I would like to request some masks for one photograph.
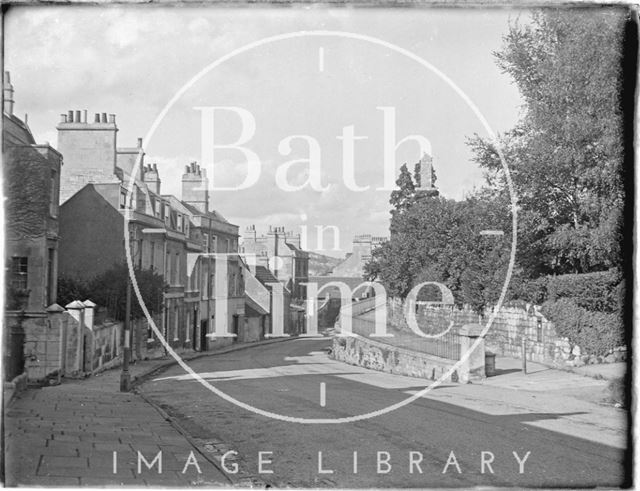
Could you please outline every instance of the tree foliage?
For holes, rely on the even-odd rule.
[[[89,299],[101,307],[105,307],[111,317],[117,320],[124,320],[126,309],[126,293],[127,283],[130,279],[129,270],[127,264],[117,264],[108,270],[88,281],[62,276],[58,279],[58,303],[63,306],[75,300],[84,300]],[[134,271],[137,284],[146,307],[152,315],[161,310],[165,284],[162,276],[150,269],[137,269]],[[133,319],[145,316],[132,288],[131,313]]]
[[[530,24],[513,24],[505,37],[503,49],[495,54],[499,67],[513,78],[524,100],[524,113],[516,127],[502,135],[499,144],[508,163],[520,206],[520,257],[537,257],[538,261],[523,264],[530,275],[574,273],[603,270],[620,264],[621,212],[624,198],[621,180],[622,144],[622,121],[620,108],[621,48],[624,18],[618,10],[573,10],[541,11],[534,14]],[[490,181],[504,187],[504,177],[495,144],[475,136],[470,142],[476,161],[487,171]]]
[[[398,215],[409,208],[413,202],[415,197],[415,184],[409,171],[406,164],[403,164],[400,169],[400,173],[398,179],[396,180],[397,190],[392,191],[390,199],[390,203],[392,207],[391,214],[394,216]]]
[[[504,46],[495,55],[499,68],[512,77],[519,89],[524,102],[520,119],[515,127],[501,134],[495,142],[476,136],[468,140],[475,160],[485,172],[486,185],[458,203],[440,196],[415,195],[419,177],[419,163],[414,168],[414,175],[403,165],[390,200],[391,212],[390,240],[374,252],[371,261],[365,268],[366,278],[381,280],[390,295],[403,297],[420,281],[438,281],[450,287],[459,303],[469,304],[479,311],[499,299],[508,266],[512,235],[511,195],[500,154],[506,159],[518,202],[518,249],[507,300],[515,298],[540,304],[570,281],[581,285],[579,299],[570,300],[579,308],[589,308],[582,299],[598,297],[587,282],[578,279],[551,281],[549,275],[571,275],[613,270],[606,278],[598,276],[607,289],[607,306],[613,305],[610,280],[620,264],[622,227],[621,214],[624,198],[622,183],[622,121],[620,105],[621,42],[625,18],[616,9],[603,10],[547,10],[535,13],[528,23],[513,23],[504,38]],[[504,236],[480,236],[480,230],[502,229]],[[605,317],[583,317],[593,323]]]

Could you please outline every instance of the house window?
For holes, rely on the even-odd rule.
[[[163,204],[163,212],[165,225],[169,225],[170,223],[170,209],[167,203]]]
[[[18,289],[27,290],[28,268],[28,257],[12,257],[12,274],[11,283],[14,289]]]
[[[153,270],[155,266],[155,244],[154,242],[150,242],[150,268]]]
[[[143,239],[139,239],[138,242],[138,268],[142,270],[143,260],[142,262],[144,250],[144,244]]]
[[[226,245],[227,249],[226,252],[229,253],[231,252],[231,241],[230,239],[226,239]]]
[[[210,252],[209,247],[209,236],[206,234],[204,234],[204,247],[206,252]]]
[[[141,190],[141,189],[136,186],[136,196],[135,194],[136,200],[136,210],[142,213],[146,212],[146,196]]]
[[[215,253],[217,252],[217,237],[213,235],[211,237],[211,248],[210,252]]]
[[[120,197],[119,205],[120,209],[124,209],[126,206],[126,204],[127,194],[125,190],[121,190]]]
[[[203,270],[202,268],[201,270],[201,285],[202,299],[206,299],[208,295],[208,277]],[[207,261],[207,269],[208,271],[209,267],[208,259],[204,259]]]
[[[53,217],[57,217],[58,207],[58,203],[57,180],[57,172],[52,168],[50,178],[50,215]]]
[[[177,217],[177,230],[181,232],[183,231],[183,218],[181,214],[178,214]]]
[[[197,284],[198,270],[199,266],[197,263],[193,268],[188,276],[188,280],[189,290],[194,291],[198,290],[197,289]],[[189,273],[189,271],[186,272]]]
[[[176,253],[175,258],[175,284],[181,284],[180,269],[180,258],[179,253]]]
[[[54,267],[55,267],[55,249],[49,247],[48,251],[47,262],[47,278],[46,305],[52,305],[55,301],[54,294],[56,278]]]

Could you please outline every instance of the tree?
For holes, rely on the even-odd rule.
[[[480,231],[489,228],[497,228],[509,231],[509,214],[494,202],[479,195],[460,202],[436,196],[415,202],[402,213],[392,217],[392,231],[390,240],[374,251],[372,259],[365,267],[366,277],[370,280],[378,279],[383,284],[390,296],[405,297],[414,286],[422,282],[440,282],[453,292],[458,303],[470,303],[479,308],[492,301],[497,300],[505,278],[510,246],[510,233],[499,239],[487,239],[480,236]]]
[[[398,179],[396,180],[397,190],[392,191],[390,199],[390,203],[392,207],[391,213],[393,217],[401,213],[409,208],[415,200],[415,185],[405,162],[401,167]]]
[[[131,280],[127,264],[118,264],[87,282],[75,278],[61,277],[58,281],[58,303],[65,305],[75,300],[81,300],[90,299],[99,306],[106,308],[110,316],[117,320],[124,320],[126,309],[126,294],[127,282]],[[146,307],[152,315],[160,311],[162,304],[163,294],[165,286],[163,277],[151,269],[144,270],[136,268],[134,272],[137,284]],[[132,291],[131,315],[133,319],[142,318],[144,314],[134,292]]]
[[[620,262],[621,211],[624,200],[621,179],[622,120],[619,101],[622,33],[625,19],[618,10],[565,10],[537,12],[528,25],[513,24],[505,37],[503,49],[495,54],[499,67],[514,78],[524,100],[523,116],[515,128],[502,134],[499,143],[508,162],[521,209],[519,230],[520,256],[529,274],[534,277],[544,274],[578,273],[608,269]],[[487,172],[488,180],[504,188],[505,183],[495,145],[476,136],[470,142],[476,160]]]

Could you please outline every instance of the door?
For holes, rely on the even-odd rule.
[[[206,338],[207,330],[207,320],[205,319],[201,320],[200,335],[200,350],[203,351],[207,351],[207,336]]]

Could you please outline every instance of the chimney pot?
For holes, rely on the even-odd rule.
[[[76,110],[75,113],[75,121],[79,123],[82,122],[81,117],[81,112],[80,110]]]
[[[68,122],[72,123],[73,121],[74,123],[74,112],[71,110],[69,110],[68,113]]]
[[[142,148],[142,138],[138,138],[138,148]]]
[[[100,115],[99,113],[95,113],[95,116],[94,123],[100,123]]]
[[[153,167],[155,172],[157,172],[157,164],[155,163],[153,163]]]
[[[83,110],[83,123],[87,123],[87,112],[88,112],[87,110]]]
[[[109,114],[109,123],[111,123],[115,124],[115,114]]]
[[[103,123],[107,123],[107,115],[106,113],[102,113],[101,116],[101,122]]]
[[[61,114],[60,117],[60,122],[62,123],[66,123],[67,121],[67,115],[65,114]]]
[[[189,165],[186,165],[185,168],[185,173],[188,174],[190,173],[190,169]]]

